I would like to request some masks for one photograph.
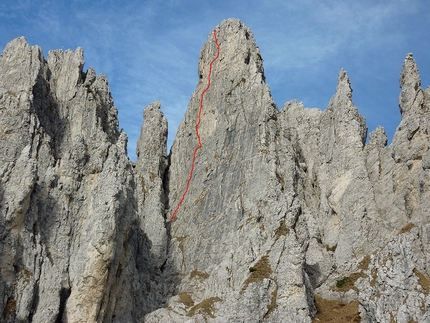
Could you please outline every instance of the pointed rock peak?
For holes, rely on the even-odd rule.
[[[401,89],[402,89],[399,98],[399,105],[402,116],[406,111],[412,111],[416,110],[414,106],[420,105],[419,98],[417,101],[417,92],[421,91],[421,81],[418,68],[411,52],[406,57],[404,61],[399,80]]]
[[[161,104],[159,100],[156,100],[156,101],[150,104],[144,108],[144,119],[151,117],[154,113],[158,113],[157,114],[161,113]]]
[[[350,84],[350,80],[348,76],[346,71],[343,69],[341,69],[338,75],[338,83],[336,88],[336,92],[345,94],[348,98],[351,98],[352,96],[352,91],[353,91]]]
[[[65,51],[61,50],[50,50],[48,53],[48,64],[51,70],[57,70],[59,66],[60,68],[64,65],[76,65],[82,70],[84,63],[84,51],[80,46],[75,50],[71,50],[69,49]]]
[[[21,36],[12,40],[8,43],[7,44],[5,48],[5,52],[12,49],[24,48],[28,46],[30,46],[29,45],[25,37]]]
[[[0,77],[0,86],[8,89],[9,91],[17,93],[22,90],[27,91],[33,87],[40,72],[44,61],[42,50],[39,46],[30,46],[24,37],[19,37],[9,42],[0,56],[0,76],[8,75],[8,77]],[[15,72],[7,74],[9,70],[13,70]]]
[[[137,157],[137,163],[138,165],[146,163],[147,164],[151,163],[155,164],[159,163],[159,156],[166,156],[167,131],[168,127],[167,120],[161,110],[161,105],[159,99],[144,108],[144,121],[141,130],[136,149]]]
[[[403,90],[406,87],[410,89],[417,90],[418,90],[421,85],[421,82],[419,72],[415,61],[412,53],[408,53],[404,61],[400,76],[400,86]]]
[[[353,110],[353,111],[357,110],[352,101],[352,89],[350,85],[350,80],[345,70],[341,69],[338,75],[338,82],[335,95],[331,99],[328,108],[329,111],[334,110],[338,111],[342,110]]]
[[[222,39],[227,42],[236,39],[241,38],[246,40],[250,40],[254,41],[254,37],[252,32],[243,22],[238,19],[231,18],[224,20],[215,29],[221,34],[222,32]]]
[[[252,78],[257,77],[261,83],[265,82],[263,63],[259,48],[257,45],[252,32],[244,23],[237,19],[230,18],[221,22],[215,29],[218,42],[220,46],[220,54],[219,59],[216,63],[215,71],[224,71],[229,70],[227,74],[232,77],[226,81],[236,81],[247,78],[245,74]],[[213,32],[211,32],[206,43],[203,47],[201,52],[199,66],[199,74],[201,79],[207,74],[206,70],[210,61],[217,55],[217,46],[216,46]],[[240,76],[239,80],[235,80],[233,76]]]
[[[76,86],[81,83],[84,75],[83,71],[84,61],[84,53],[82,48],[78,47],[75,51],[71,50],[61,51],[63,50],[52,50],[48,52],[48,65],[51,75],[51,86],[56,89],[57,98],[62,102],[67,102],[73,98],[77,90]]]
[[[92,85],[96,79],[96,73],[94,69],[95,68],[90,67],[85,74],[84,82],[84,86],[88,87]]]
[[[380,126],[378,126],[375,130],[370,133],[369,138],[370,136],[369,145],[373,145],[381,147],[386,147],[388,140],[384,127]]]
[[[24,55],[33,52],[40,57],[42,61],[43,57],[42,51],[40,47],[36,45],[34,46],[30,46],[27,41],[25,37],[21,36],[21,37],[16,38],[7,43],[3,53],[0,55],[6,59],[13,57],[17,55]]]
[[[349,133],[350,136],[355,136],[358,134],[363,147],[367,137],[367,126],[364,118],[360,113],[358,109],[354,104],[352,100],[352,89],[350,84],[350,80],[345,70],[341,69],[338,76],[338,82],[335,95],[332,98],[327,108],[324,112],[325,117],[330,119],[334,116],[334,122],[336,122],[344,125],[345,127],[344,131]]]

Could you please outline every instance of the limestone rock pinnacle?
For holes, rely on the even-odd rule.
[[[415,60],[410,52],[405,59],[400,77],[401,92],[399,98],[399,105],[402,116],[401,122],[394,135],[392,146],[392,150],[393,156],[397,162],[405,162],[420,159],[428,149],[428,134],[430,117],[429,112],[430,105],[429,94],[420,87],[421,84],[419,72]]]
[[[138,209],[141,216],[141,228],[147,234],[152,246],[152,253],[156,267],[161,267],[166,260],[167,242],[167,233],[164,225],[165,211],[165,195],[163,182],[167,165],[166,145],[167,139],[167,121],[160,109],[160,102],[157,101],[147,106],[144,110],[144,122],[142,126],[140,137],[137,144],[137,158],[135,170],[135,175],[137,187],[136,195],[138,203]]]
[[[406,57],[401,71],[400,78],[400,86],[402,90],[399,98],[399,102],[400,110],[402,114],[411,108],[412,108],[412,105],[416,98],[417,92],[419,92],[421,84],[421,81],[418,69],[412,53],[409,53]]]

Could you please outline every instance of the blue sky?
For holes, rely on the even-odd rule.
[[[296,99],[303,102],[305,106],[325,109],[336,88],[338,71],[343,68],[348,72],[353,89],[353,101],[367,121],[370,132],[380,125],[385,126],[390,142],[400,119],[398,105],[399,75],[406,53],[413,52],[420,71],[423,89],[430,85],[430,2],[426,0],[382,0],[342,1],[338,0],[266,1],[241,0],[231,1],[180,0],[160,1],[118,1],[108,0],[94,1],[80,0],[62,1],[2,0],[0,4],[0,51],[13,38],[25,36],[30,45],[40,45],[46,57],[50,49],[76,49],[79,45],[85,52],[85,70],[92,66],[98,74],[107,75],[115,103],[119,110],[120,127],[124,128],[129,137],[128,149],[130,158],[135,160],[135,148],[143,118],[143,107],[158,99],[169,123],[169,148],[173,141],[176,130],[184,114],[190,97],[198,81],[197,68],[199,53],[208,35],[222,20],[230,17],[239,18],[252,30],[263,55],[266,78],[275,101],[280,109],[289,100]]]

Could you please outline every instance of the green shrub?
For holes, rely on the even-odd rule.
[[[347,277],[346,277],[341,278],[343,279],[337,280],[336,285],[337,288],[341,288],[348,282],[349,278]]]

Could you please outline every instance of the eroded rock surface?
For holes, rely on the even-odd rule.
[[[191,158],[197,143],[195,129],[201,94],[206,87],[209,64],[218,51],[212,31],[201,51],[198,69],[199,80],[168,157],[166,151],[167,123],[158,101],[147,106],[137,149],[138,160],[133,164],[126,156],[127,137],[118,127],[117,115],[106,79],[91,68],[84,72],[83,51],[50,51],[46,61],[40,49],[19,38],[8,44],[0,59],[0,307],[2,322],[332,322],[429,322],[430,231],[427,219],[430,208],[429,90],[422,90],[418,69],[411,53],[407,55],[401,73],[399,102],[402,118],[391,145],[382,126],[371,132],[367,143],[367,125],[352,101],[352,88],[346,71],[340,70],[335,93],[326,109],[308,108],[298,101],[288,101],[280,111],[275,104],[265,81],[262,57],[251,30],[238,20],[229,18],[216,27],[221,56],[213,65],[210,90],[206,92],[199,130],[203,147],[199,150],[189,191],[173,221],[168,220],[183,194],[191,167]]]

